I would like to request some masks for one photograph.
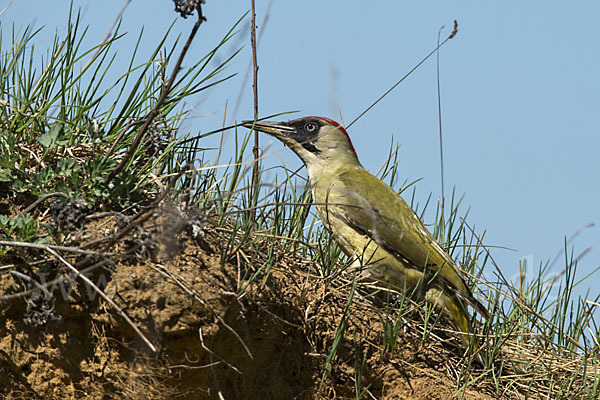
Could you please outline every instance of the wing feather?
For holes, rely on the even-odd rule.
[[[487,318],[485,307],[474,298],[452,258],[441,247],[407,203],[390,187],[365,170],[353,170],[352,173],[341,173],[327,190],[327,203],[334,206],[327,206],[327,212],[331,213],[342,220],[359,234],[367,236],[382,248],[408,267],[418,269],[427,278],[431,277],[443,289],[449,290],[471,305],[481,314]]]

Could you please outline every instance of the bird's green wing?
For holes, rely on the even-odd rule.
[[[426,276],[432,276],[445,287],[463,298],[485,316],[485,308],[472,296],[453,260],[433,237],[415,213],[399,194],[386,184],[365,170],[361,169],[342,173],[328,186],[326,196],[327,210],[343,220],[360,234],[366,235],[382,248],[406,264],[406,259],[411,264],[407,266],[422,270]]]

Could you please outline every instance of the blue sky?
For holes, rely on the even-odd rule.
[[[259,46],[259,103],[261,116],[292,110],[302,110],[298,115],[324,115],[340,121],[338,105],[347,124],[426,55],[435,45],[439,28],[446,24],[445,36],[456,18],[459,23],[459,34],[441,49],[441,70],[446,196],[454,186],[458,194],[465,194],[463,211],[470,207],[468,221],[485,233],[486,244],[508,247],[515,251],[495,249],[492,253],[508,278],[518,270],[518,260],[526,258],[535,265],[554,256],[564,247],[564,239],[590,223],[600,224],[600,187],[598,183],[600,136],[598,121],[600,83],[597,26],[600,4],[596,1],[561,2],[547,1],[396,1],[367,3],[363,1],[273,1],[266,26],[263,22],[269,1],[257,0],[257,28],[265,30]],[[392,138],[399,143],[400,181],[423,178],[417,185],[417,199],[422,204],[430,193],[435,200],[441,195],[435,63],[433,57],[348,131],[365,167],[374,173],[385,159]],[[227,50],[245,47],[227,70],[239,75],[190,104],[192,117],[182,125],[182,132],[208,131],[220,127],[225,103],[229,101],[229,121],[252,118],[251,82],[243,80],[251,56],[247,18]],[[28,24],[45,29],[33,42],[40,51],[51,46],[54,33],[65,31],[69,1],[15,0],[0,18],[5,51],[12,28],[22,29]],[[128,33],[118,48],[117,70],[125,67],[138,33],[144,26],[144,50],[147,55],[175,18],[172,2],[165,0],[133,0],[123,15],[123,31]],[[208,1],[203,10],[208,20],[202,27],[185,62],[192,63],[211,49],[250,6],[250,0]],[[74,1],[74,8],[81,8],[83,24],[90,25],[87,42],[90,46],[100,42],[125,1]],[[583,230],[573,243],[576,255],[590,245],[592,251],[579,263],[580,276],[600,265],[600,225]],[[268,162],[278,163],[280,158],[293,167],[301,163],[275,142],[267,152],[275,153]],[[173,31],[186,37],[195,19],[177,20]],[[243,94],[237,114],[231,114],[241,89]],[[588,281],[586,285],[594,296],[599,291]],[[271,142],[271,138],[262,137],[262,145]],[[558,263],[552,272],[559,272],[562,264]],[[0,9],[10,2],[0,1]]]

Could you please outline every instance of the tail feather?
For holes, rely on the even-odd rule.
[[[460,297],[460,299],[467,303],[474,308],[476,312],[480,314],[483,318],[488,319],[489,319],[489,313],[484,305],[472,295],[470,293],[466,296],[457,291],[455,291],[455,295],[459,297]]]
[[[480,340],[475,336],[468,310],[465,303],[461,297],[449,295],[437,289],[430,289],[425,297],[431,303],[435,304],[450,316],[456,328],[461,331],[460,336],[463,346],[474,354],[476,354],[477,360],[484,366],[484,360],[480,352]],[[469,302],[480,314],[487,318],[487,311],[483,305],[473,298],[473,299],[481,307],[477,307]],[[478,308],[484,311],[483,314]]]

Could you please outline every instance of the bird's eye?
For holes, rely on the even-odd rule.
[[[317,130],[317,124],[313,122],[307,122],[305,126],[305,130],[308,132],[313,132]]]

